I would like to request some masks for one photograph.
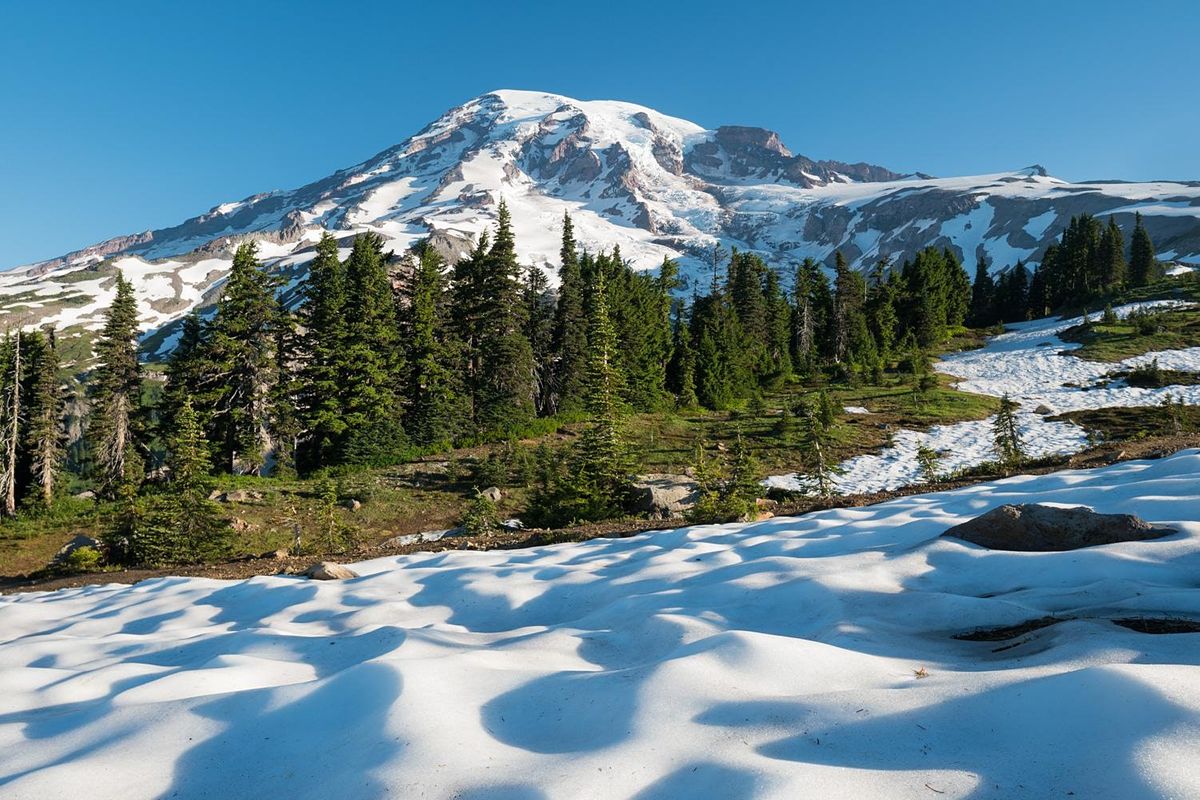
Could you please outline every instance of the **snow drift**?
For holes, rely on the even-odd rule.
[[[1110,620],[1143,615],[1200,618],[1200,452],[1189,451],[1162,460],[1012,479],[882,504],[751,524],[698,527],[533,550],[420,554],[353,564],[361,578],[319,583],[293,577],[263,577],[237,582],[174,578],[0,598],[0,795],[14,799],[77,796],[126,799],[143,797],[776,798],[1135,798],[1200,796],[1200,641],[1197,634],[1149,635],[1117,626]],[[1057,553],[996,552],[939,537],[947,528],[1007,502],[1083,504],[1105,513],[1131,513],[1181,531],[1168,538]],[[1065,621],[998,642],[956,640],[954,635],[1049,616]]]

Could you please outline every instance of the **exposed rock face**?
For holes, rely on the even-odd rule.
[[[636,510],[662,518],[668,518],[678,516],[695,505],[699,497],[699,485],[687,475],[665,474],[647,474],[636,478],[633,484],[633,492]]]
[[[57,552],[52,561],[56,564],[64,563],[72,554],[78,550],[85,548],[90,548],[98,551],[102,551],[102,543],[97,539],[81,534],[75,536],[68,542]]]
[[[1002,505],[974,519],[949,529],[942,535],[964,540],[994,550],[1034,552],[1063,551],[1121,542],[1151,540],[1177,533],[1174,529],[1155,527],[1135,516],[1124,514],[1100,514],[1085,507],[1062,508],[1037,504]]]
[[[316,580],[341,580],[359,577],[357,573],[345,566],[332,562],[322,562],[311,566],[302,574],[306,577]]]

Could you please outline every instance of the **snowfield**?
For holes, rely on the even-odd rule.
[[[1127,386],[1123,380],[1106,380],[1106,375],[1157,360],[1163,369],[1200,372],[1200,348],[1149,353],[1112,364],[1083,360],[1068,353],[1081,345],[1063,341],[1058,334],[1081,323],[1082,317],[1045,319],[1010,325],[1006,333],[990,339],[984,348],[950,354],[935,365],[939,371],[960,378],[955,387],[963,391],[998,397],[1008,394],[1020,407],[1018,423],[1028,455],[1033,458],[1071,454],[1086,449],[1089,443],[1085,430],[1076,424],[1048,420],[1044,417],[1071,411],[1112,407],[1142,407],[1159,405],[1168,397],[1180,399],[1190,405],[1200,405],[1200,385],[1150,389]],[[992,427],[994,416],[984,420],[936,426],[923,432],[901,429],[894,434],[892,444],[878,453],[859,456],[842,463],[833,483],[838,493],[849,494],[891,490],[923,481],[915,455],[922,444],[942,454],[940,469],[947,473],[995,460]],[[790,490],[810,489],[807,477],[792,473],[766,478],[765,485]],[[1120,319],[1137,309],[1170,308],[1188,305],[1176,300],[1133,303],[1113,309]],[[1043,406],[1045,414],[1034,413]]]
[[[1200,796],[1200,634],[1149,635],[1117,626],[1111,619],[1145,615],[1200,618],[1200,451],[1168,458],[1002,481],[880,504],[749,524],[698,527],[532,550],[417,554],[356,564],[362,578],[324,584],[290,576],[239,581],[173,578],[0,598],[0,795],[11,800],[58,797],[133,798],[788,798],[1192,798]],[[1180,532],[1165,539],[1057,553],[999,553],[939,536],[949,527],[1006,502],[1049,502],[1136,514]],[[1048,616],[1070,620],[1001,643],[954,640],[956,633]]]

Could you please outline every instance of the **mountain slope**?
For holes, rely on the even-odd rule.
[[[145,329],[160,332],[152,350],[171,343],[162,327],[212,298],[238,241],[255,238],[264,257],[295,280],[323,229],[345,238],[364,230],[379,231],[398,250],[427,235],[452,258],[492,224],[501,197],[512,207],[521,258],[547,267],[557,263],[558,230],[563,212],[572,214],[580,242],[592,250],[617,246],[636,267],[653,268],[666,256],[681,259],[685,278],[706,277],[712,248],[718,243],[761,252],[771,263],[786,270],[807,256],[828,262],[838,248],[860,269],[887,255],[900,260],[926,245],[953,246],[970,266],[983,255],[997,271],[1021,259],[1034,260],[1075,213],[1114,214],[1122,225],[1131,225],[1133,212],[1141,210],[1164,258],[1200,258],[1200,183],[1069,183],[1048,176],[1039,166],[1011,173],[955,178],[901,175],[879,166],[815,160],[792,154],[772,131],[731,125],[712,131],[637,105],[612,101],[581,101],[544,93],[505,90],[487,94],[449,111],[416,135],[360,164],[292,191],[272,192],[221,205],[175,227],[115,238],[46,262],[0,274],[0,312],[6,325],[52,324],[60,328],[96,328],[109,299],[118,267],[136,282]]]

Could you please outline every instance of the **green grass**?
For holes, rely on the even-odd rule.
[[[1134,323],[1126,321],[1109,324],[1094,321],[1087,325],[1076,326],[1063,332],[1060,337],[1066,341],[1080,343],[1081,347],[1069,352],[1074,356],[1088,360],[1103,362],[1116,362],[1151,352],[1200,346],[1200,311],[1193,309],[1156,311],[1153,315],[1159,326],[1154,332],[1141,332]]]

